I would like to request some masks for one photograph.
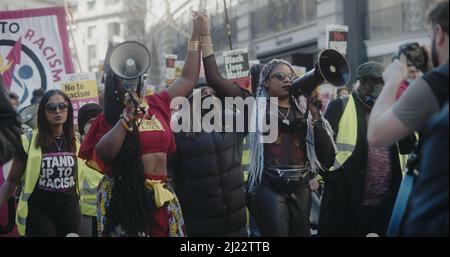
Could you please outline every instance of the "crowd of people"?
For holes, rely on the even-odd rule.
[[[17,232],[22,236],[66,236],[72,234],[89,237],[307,237],[312,236],[312,208],[315,195],[321,200],[316,235],[364,237],[371,234],[382,236],[448,236],[449,221],[448,204],[448,0],[436,4],[428,13],[431,48],[424,46],[420,48],[428,61],[423,69],[412,64],[404,51],[386,68],[379,62],[362,63],[356,71],[357,81],[354,91],[346,87],[338,89],[338,97],[322,112],[323,103],[318,88],[311,93],[293,94],[291,88],[297,73],[289,62],[277,59],[251,68],[252,93],[221,76],[214,53],[208,15],[202,12],[193,12],[191,37],[181,78],[167,89],[149,96],[140,96],[141,83],[133,84],[109,70],[106,77],[102,104],[87,104],[78,111],[78,128],[74,127],[74,108],[68,96],[59,90],[36,93],[37,115],[37,128],[21,135],[17,112],[18,96],[11,92],[0,91],[0,165],[13,159],[9,174],[0,189],[0,208],[18,192],[16,215]],[[188,99],[188,117],[190,128],[215,115],[223,129],[211,132],[173,131],[177,109],[170,102],[181,97]],[[259,99],[253,108],[229,109],[224,104],[205,109],[195,116],[196,105],[209,106],[209,100],[222,103],[226,98]],[[265,142],[260,139],[265,133],[257,127],[275,115],[278,123],[274,142]],[[242,131],[224,128],[228,118],[247,121]],[[206,78],[199,78],[202,60]],[[244,144],[249,145],[249,152],[245,153]],[[407,191],[409,176],[413,181]],[[257,129],[252,131],[253,120]]]

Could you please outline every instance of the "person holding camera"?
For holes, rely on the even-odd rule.
[[[399,101],[395,102],[395,93],[399,84],[406,77],[406,63],[411,59],[409,55],[401,55],[400,61],[396,60],[388,68],[384,76],[386,83],[386,88],[382,93],[380,101],[374,108],[374,115],[370,120],[368,136],[370,143],[374,146],[383,146],[413,131],[421,132],[420,139],[413,154],[408,163],[407,173],[402,184],[402,193],[397,200],[389,228],[388,233],[393,236],[402,234],[411,235],[442,235],[441,227],[448,227],[448,178],[448,166],[438,162],[448,158],[448,146],[423,132],[429,122],[449,100],[449,69],[448,65],[449,59],[449,1],[445,0],[435,5],[428,14],[429,25],[429,33],[432,37],[432,51],[427,51],[430,71],[408,88]],[[428,130],[441,131],[447,127],[445,119],[441,119],[440,127]],[[403,224],[406,220],[407,225],[412,227],[407,227]],[[435,147],[429,144],[434,141]],[[448,228],[445,233],[448,235]],[[445,140],[443,136],[441,140]]]
[[[385,86],[378,100],[373,109],[369,124],[367,137],[370,144],[375,147],[385,147],[405,137],[415,131],[422,131],[435,113],[436,115],[449,99],[448,76],[449,69],[448,65],[449,57],[449,38],[448,31],[449,27],[448,6],[448,1],[443,1],[435,6],[429,13],[428,18],[430,25],[429,34],[432,35],[432,47],[431,51],[424,47],[424,52],[427,53],[427,57],[423,59],[428,61],[429,72],[420,79],[416,81],[406,90],[401,98],[396,103],[396,94],[400,85],[407,77],[407,59],[408,54],[401,54],[400,60],[396,60],[387,67],[383,77],[385,81]]]
[[[360,87],[348,97],[338,99],[330,104],[325,116],[335,132],[336,143],[338,151],[335,157],[327,163],[327,168],[332,167],[324,176],[325,184],[321,207],[319,222],[319,236],[365,236],[370,233],[375,233],[380,236],[384,236],[388,225],[394,202],[400,183],[402,175],[399,158],[399,151],[397,145],[378,149],[369,146],[366,139],[368,118],[375,103],[383,87],[384,83],[382,76],[384,68],[379,62],[369,62],[360,66],[357,71]]]

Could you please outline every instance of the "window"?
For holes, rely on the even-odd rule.
[[[95,34],[95,31],[96,27],[94,26],[89,26],[88,29],[88,39],[93,39]]]
[[[94,9],[95,7],[96,2],[95,0],[91,0],[87,2],[87,9],[90,10]]]
[[[402,0],[393,0],[389,1],[381,0],[372,0],[368,2],[368,13],[366,18],[367,36],[369,38],[381,38],[398,34],[425,30],[426,22],[426,11],[437,1],[435,0],[420,0],[416,1]]]
[[[267,4],[257,3],[262,6],[251,13],[252,27],[252,33],[254,38],[258,38],[285,30],[297,26],[304,24],[316,19],[316,10],[317,0],[268,0]]]
[[[95,62],[97,57],[96,54],[96,47],[95,45],[91,45],[89,46],[88,47],[88,60],[90,64]]]
[[[111,40],[112,40],[114,36],[120,36],[120,24],[118,23],[111,23],[109,24],[108,25],[108,39]]]

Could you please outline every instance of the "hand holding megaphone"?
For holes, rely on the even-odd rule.
[[[124,103],[125,107],[123,115],[127,120],[128,121],[135,121],[136,119],[136,110],[138,107],[139,99],[136,92],[131,90],[128,90],[126,94],[125,92],[124,99]]]
[[[320,118],[320,112],[323,107],[323,100],[320,94],[320,91],[318,90],[314,90],[309,97],[309,110],[311,113],[313,120],[316,120]]]

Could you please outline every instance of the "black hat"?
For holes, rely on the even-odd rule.
[[[80,134],[82,135],[85,133],[84,128],[84,127],[89,120],[93,118],[96,118],[99,114],[103,112],[103,107],[98,104],[94,103],[90,103],[81,107],[79,111],[78,112],[78,126]]]
[[[383,73],[385,68],[384,67],[381,63],[375,62],[367,62],[358,67],[357,72],[357,77],[358,79],[369,78],[375,79],[382,78]]]

